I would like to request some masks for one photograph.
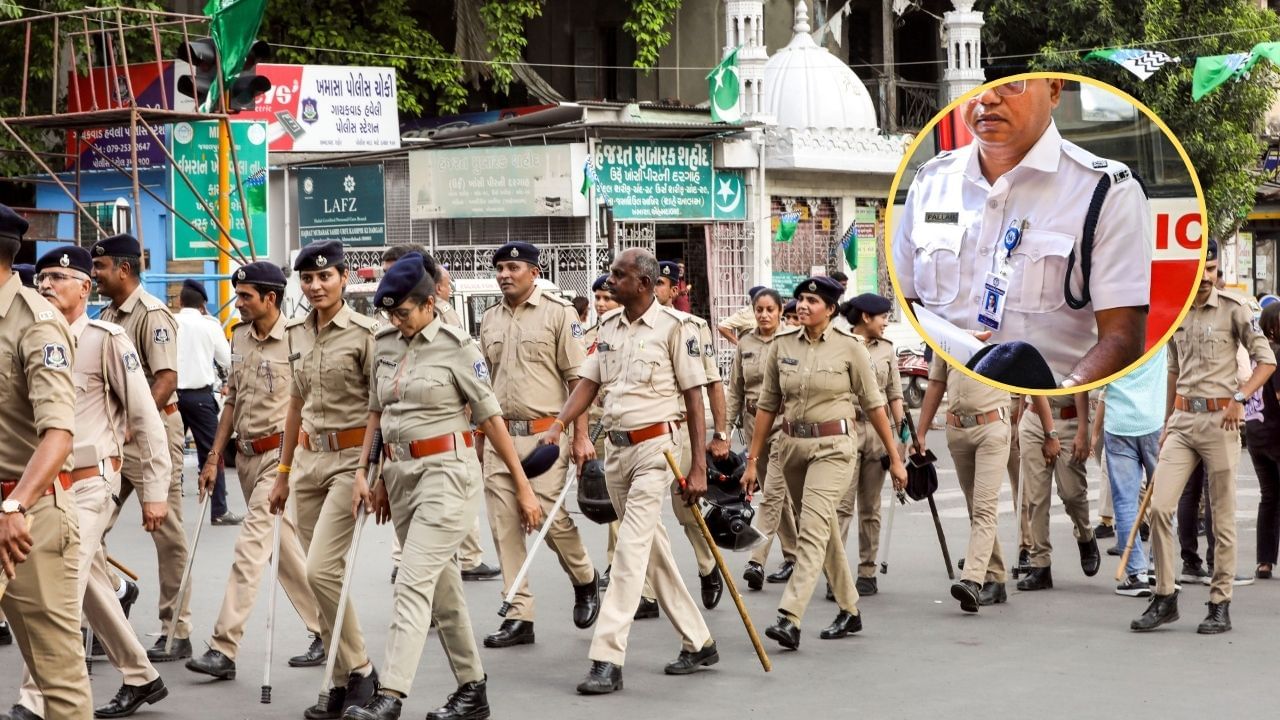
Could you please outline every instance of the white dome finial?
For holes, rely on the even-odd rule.
[[[807,4],[805,0],[798,0],[795,11],[795,22],[793,26],[793,32],[800,34],[802,33],[807,34],[811,32],[811,27],[809,23],[808,16]]]

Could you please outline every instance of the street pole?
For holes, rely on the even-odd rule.
[[[231,227],[230,186],[230,163],[231,131],[229,120],[223,119],[220,123],[218,160],[219,176],[218,205],[220,221],[223,228],[229,231]],[[225,328],[230,321],[231,305],[228,301],[231,296],[230,267],[231,237],[224,232],[219,232],[219,240],[223,251],[217,254],[217,271],[221,278],[218,282],[218,295],[220,308],[219,315],[220,324]]]

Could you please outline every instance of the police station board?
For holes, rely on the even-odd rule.
[[[746,220],[746,199],[744,176],[739,172],[714,170],[712,143],[657,140],[643,141],[621,141],[605,140],[596,145],[593,162],[600,180],[595,187],[596,197],[612,200],[614,216],[616,220],[663,220],[678,221],[701,220]]]
[[[337,168],[304,168],[297,172],[298,223],[300,246],[330,240],[339,240],[349,246],[385,246],[385,227],[384,180],[383,166],[378,164]]]
[[[575,143],[562,145],[513,147],[490,147],[416,151],[409,154],[410,218],[417,219],[472,218],[477,217],[586,216],[590,207],[573,180],[576,167],[580,173],[586,158],[586,144]]]
[[[220,253],[201,232],[217,240],[219,227],[210,216],[218,213],[219,168],[218,164],[219,120],[173,123],[170,134],[170,149],[177,166],[169,166],[170,196],[175,213],[169,217],[173,260],[216,260]],[[235,151],[233,158],[239,163],[239,177],[249,209],[254,254],[264,258],[268,253],[267,162],[267,134],[265,122],[232,120],[230,124]],[[245,255],[249,255],[245,216],[241,209],[241,194],[236,187],[237,175],[233,169],[230,174],[231,240]],[[176,169],[180,167],[207,205],[207,210]],[[179,219],[178,214],[192,223]]]

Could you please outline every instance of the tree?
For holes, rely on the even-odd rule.
[[[1184,145],[1204,189],[1209,216],[1209,236],[1221,241],[1232,236],[1252,209],[1260,177],[1259,161],[1265,148],[1260,138],[1264,117],[1275,97],[1277,75],[1264,61],[1247,80],[1229,82],[1197,103],[1191,100],[1192,67],[1196,56],[1246,52],[1256,43],[1276,38],[1280,25],[1275,14],[1247,0],[1094,0],[1044,3],[1040,0],[990,0],[985,9],[986,50],[991,57],[1033,55],[1028,64],[1032,70],[1063,70],[1101,79],[1133,95],[1161,117]],[[1080,50],[1121,46],[1160,50],[1182,58],[1181,65],[1167,65],[1145,82],[1113,63],[1083,63]]]

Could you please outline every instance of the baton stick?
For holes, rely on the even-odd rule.
[[[273,654],[274,620],[278,580],[281,539],[281,530],[283,513],[275,515],[274,523],[269,595],[266,629],[266,660],[264,664],[264,675],[260,703],[265,704],[271,704],[272,688],[270,674]]]
[[[173,614],[166,630],[164,655],[171,655],[178,621],[183,612],[186,605],[191,575],[204,522],[212,496],[212,492],[206,494],[201,506],[189,551],[189,558],[181,579],[179,591]]]
[[[110,555],[106,555],[107,562],[136,583],[139,579],[139,576],[133,571],[118,560]]]
[[[1148,483],[1141,499],[1138,511],[1129,533],[1125,548],[1123,552],[1115,575],[1117,582],[1123,581],[1126,574],[1127,564],[1146,513],[1154,491],[1154,476]]]

